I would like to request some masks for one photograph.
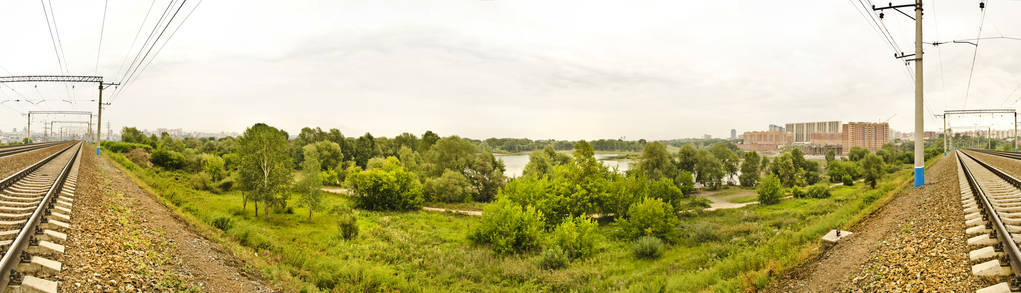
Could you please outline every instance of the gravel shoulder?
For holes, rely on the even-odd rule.
[[[0,179],[5,178],[39,161],[61,149],[67,147],[69,144],[61,144],[59,145],[45,148],[16,154],[4,157],[0,157]]]
[[[939,161],[926,171],[926,185],[920,188],[905,188],[885,205],[851,229],[855,234],[820,254],[814,259],[778,279],[767,292],[905,292],[909,291],[960,292],[972,292],[983,285],[970,273],[963,215],[961,208],[955,161],[948,158]]]
[[[243,272],[242,263],[215,244],[194,233],[186,223],[174,217],[172,212],[155,200],[151,194],[140,188],[108,160],[86,152],[80,171],[78,191],[67,253],[62,257],[66,271],[61,276],[60,290],[64,292],[96,291],[115,292],[271,292],[269,288]]]

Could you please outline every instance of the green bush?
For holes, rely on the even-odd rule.
[[[695,183],[693,174],[689,171],[681,171],[676,182],[675,183],[677,184],[684,195],[691,195],[694,191],[694,183]]]
[[[544,223],[542,213],[529,206],[523,208],[508,199],[502,197],[484,209],[481,222],[469,236],[472,241],[479,244],[489,244],[494,252],[501,254],[505,254],[526,251],[539,247]]]
[[[349,240],[354,238],[358,235],[359,231],[357,221],[357,217],[351,213],[350,213],[340,215],[337,222],[339,234],[343,239]]]
[[[843,185],[848,186],[853,186],[854,184],[854,180],[852,176],[847,174],[844,174],[841,178]]]
[[[658,238],[650,236],[644,236],[635,241],[632,247],[632,252],[634,256],[640,259],[656,259],[662,256],[664,249],[664,243]]]
[[[661,200],[657,198],[645,198],[640,202],[632,205],[628,210],[628,218],[622,218],[617,220],[624,237],[628,239],[635,239],[645,236],[654,236],[670,242],[675,242],[678,238],[677,227],[679,223],[678,218],[672,207]]]
[[[183,155],[177,152],[160,149],[156,151],[151,154],[150,161],[156,166],[162,167],[168,169],[182,169],[185,165],[185,159]]]
[[[563,249],[557,246],[554,246],[547,249],[541,254],[539,262],[539,267],[543,269],[552,270],[563,268],[567,265],[569,261],[569,257],[567,252]]]
[[[665,178],[661,178],[651,183],[649,190],[649,195],[653,197],[662,199],[665,202],[671,205],[675,210],[679,210],[681,207],[681,199],[685,197],[681,189],[677,187],[671,179]]]
[[[795,186],[791,188],[792,197],[797,198],[804,198],[808,195],[807,194],[804,189],[798,186]]]
[[[144,149],[140,148],[136,148],[131,150],[123,155],[130,160],[138,166],[143,167],[147,167],[151,166],[150,159],[150,154]]]
[[[340,182],[339,175],[337,171],[331,169],[329,170],[321,171],[320,175],[321,173],[322,183],[325,185],[337,186]]]
[[[720,234],[719,236],[720,226],[714,223],[700,222],[692,224],[686,225],[685,229],[687,240],[693,243],[702,243],[720,240]]]
[[[459,172],[450,170],[444,170],[441,176],[436,178],[429,178],[424,185],[424,192],[430,201],[447,202],[466,202],[471,201],[472,197],[473,187],[471,182]]]
[[[101,144],[103,148],[109,151],[119,153],[125,153],[137,148],[140,148],[150,152],[153,150],[151,146],[144,144],[123,142],[109,141],[103,141]]]
[[[554,230],[551,236],[552,244],[566,251],[567,255],[573,259],[586,257],[594,253],[598,239],[598,225],[590,220],[585,215],[575,217],[568,217]]]
[[[779,203],[782,193],[782,186],[779,179],[773,175],[768,175],[761,180],[757,189],[758,198],[761,205],[769,205]]]
[[[379,167],[353,173],[348,175],[346,182],[353,192],[353,198],[359,208],[371,210],[396,210],[401,211],[418,209],[423,201],[421,185],[413,172],[404,169],[396,157],[388,157]]]
[[[830,191],[828,186],[824,184],[817,184],[809,187],[807,193],[808,197],[815,198],[827,198],[831,196]]]
[[[232,222],[231,218],[222,216],[214,219],[211,224],[214,227],[222,231],[226,231],[232,228]]]

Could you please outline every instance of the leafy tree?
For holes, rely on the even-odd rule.
[[[759,167],[759,171],[762,172],[768,172],[770,165],[770,160],[769,158],[765,156],[761,156],[761,163]]]
[[[327,170],[333,168],[343,161],[344,157],[342,150],[338,144],[334,142],[326,140],[321,141],[311,144],[315,146],[318,155],[317,159],[322,170]]]
[[[413,172],[420,172],[423,164],[421,156],[418,152],[416,152],[411,148],[407,146],[402,146],[398,152],[398,157],[406,169]]]
[[[741,174],[739,180],[741,185],[745,187],[751,187],[756,185],[760,175],[759,169],[760,163],[760,158],[756,151],[752,151],[744,153],[744,159],[741,165]]]
[[[835,160],[836,156],[835,151],[832,149],[831,149],[826,152],[825,157],[826,162],[828,163]]]
[[[121,141],[126,142],[132,143],[149,144],[148,137],[138,129],[134,127],[123,127],[121,133]]]
[[[286,204],[286,196],[277,196],[278,192],[282,190],[290,181],[291,161],[288,155],[287,133],[262,123],[258,123],[247,129],[239,140],[239,153],[241,157],[239,172],[240,176],[239,180],[240,188],[248,193],[243,195],[243,209],[247,202],[250,198],[255,201],[256,214],[258,214],[258,201],[263,201],[266,205],[264,215],[268,218],[270,205],[279,205]]]
[[[681,189],[677,187],[671,179],[665,178],[661,178],[652,182],[649,187],[649,197],[658,198],[672,206],[676,210],[680,210],[682,205],[682,199],[685,197]]]
[[[678,169],[684,171],[688,171],[693,173],[697,173],[695,169],[695,165],[697,164],[698,160],[697,154],[698,152],[692,144],[687,144],[680,148],[678,155]]]
[[[185,165],[185,159],[183,155],[177,152],[164,149],[157,149],[150,157],[150,162],[157,166],[172,170],[177,169],[182,169]]]
[[[418,150],[420,153],[424,153],[432,149],[433,145],[440,140],[439,136],[431,131],[426,131],[422,136],[421,140],[419,142]]]
[[[322,193],[320,189],[323,183],[323,179],[320,172],[321,168],[318,158],[320,157],[317,146],[311,144],[305,146],[303,152],[304,160],[302,164],[303,176],[296,184],[295,189],[301,196],[298,201],[300,205],[309,209],[308,222],[311,223],[313,211],[320,210],[322,205]],[[327,143],[336,144],[328,141],[323,141]]]
[[[776,158],[772,164],[772,172],[786,188],[796,185],[800,185],[799,181],[803,180],[802,177],[803,174],[799,168],[795,165],[792,157],[790,153],[784,153]]]
[[[375,139],[370,133],[366,133],[366,134],[360,137],[356,140],[354,154],[353,158],[358,166],[362,167],[366,167],[369,159],[376,157],[379,152],[377,148]]]
[[[696,155],[697,161],[695,166],[696,176],[697,174],[696,181],[709,189],[716,189],[720,187],[722,183],[721,181],[724,175],[723,164],[711,153],[703,149],[698,151]]]
[[[665,146],[658,142],[654,142],[646,145],[639,160],[637,165],[638,169],[645,173],[649,179],[656,180],[663,178],[674,178],[676,173],[676,167],[670,155]]]
[[[848,159],[855,162],[859,161],[865,157],[869,152],[869,151],[863,148],[859,147],[856,146],[851,148],[848,153]]]
[[[728,144],[715,144],[710,150],[713,154],[713,156],[719,160],[727,176],[727,181],[730,182],[730,178],[734,176],[737,172],[738,168],[738,164],[740,163],[740,158],[732,149],[728,147]]]
[[[782,195],[782,190],[783,188],[780,180],[775,175],[768,175],[762,179],[757,188],[758,197],[760,204],[769,205],[778,203]]]
[[[796,147],[789,151],[792,162],[796,168],[803,169],[807,169],[805,168],[807,160],[805,159],[803,151],[800,148]]]
[[[543,214],[531,206],[522,207],[505,198],[501,198],[484,208],[481,222],[469,236],[473,242],[481,244],[489,244],[493,251],[499,254],[507,254],[531,250],[539,247],[544,225]]]
[[[209,154],[203,154],[203,171],[210,176],[211,180],[216,181],[220,181],[224,176],[224,172],[225,160],[218,156]]]
[[[445,170],[442,176],[434,178],[427,179],[424,188],[426,198],[431,201],[446,202],[466,202],[471,200],[475,191],[471,182],[460,173],[452,170]]]
[[[474,159],[468,168],[463,171],[464,176],[471,182],[474,188],[473,198],[479,201],[487,202],[492,200],[503,186],[506,184],[505,169],[503,162],[497,159],[490,152],[484,151],[474,155]]]
[[[418,137],[413,134],[405,132],[397,136],[393,139],[394,146],[399,150],[402,148],[409,148],[413,149],[418,147],[420,143]]]
[[[425,155],[426,165],[426,174],[430,177],[436,177],[441,176],[444,170],[452,170],[462,172],[470,167],[474,157],[473,155],[478,151],[477,147],[469,141],[456,136],[443,138],[435,142],[431,149]]]
[[[547,154],[547,153],[541,150],[533,150],[529,156],[529,162],[524,166],[523,176],[543,177],[552,175],[553,167],[552,159]]]
[[[571,157],[565,154],[557,152],[552,146],[547,145],[542,151],[550,158],[552,165],[565,165],[571,163]]]
[[[353,199],[358,207],[370,210],[394,210],[401,211],[418,209],[423,201],[422,192],[422,187],[414,173],[407,171],[396,157],[387,157],[380,168],[373,168],[347,175],[346,182],[353,192]]]
[[[867,154],[861,162],[865,182],[869,184],[871,188],[875,188],[878,180],[883,176],[884,169],[883,166],[884,164],[882,158],[881,158],[875,154]]]
[[[691,195],[694,191],[694,177],[690,171],[681,171],[676,182],[678,186],[684,195]]]

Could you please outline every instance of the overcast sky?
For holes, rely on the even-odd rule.
[[[303,125],[340,129],[349,136],[371,132],[376,136],[432,130],[444,136],[585,139],[607,138],[654,139],[729,135],[729,131],[765,130],[769,124],[820,120],[883,121],[889,118],[894,130],[913,131],[913,82],[905,65],[866,19],[859,1],[524,1],[520,0],[456,1],[279,1],[215,0],[202,2],[148,68],[123,92],[105,95],[111,104],[103,114],[116,130],[123,126],[240,132],[255,122],[264,122],[296,133]],[[133,57],[169,0],[110,0],[98,63],[97,58],[104,2],[100,0],[51,0],[70,74],[101,74],[109,81],[121,80],[128,55]],[[950,44],[925,49],[926,115],[959,108],[1016,108],[1021,94],[1021,41],[994,39],[980,41],[969,97],[964,99],[974,45]],[[0,3],[0,74],[60,74],[40,1],[18,1]],[[7,102],[0,106],[0,130],[22,129],[26,119],[17,113],[32,110],[96,110],[94,85],[76,85],[73,90],[54,84],[15,84],[0,89],[0,99],[46,99],[42,103]],[[977,1],[925,1],[925,42],[975,38],[981,16]],[[992,0],[987,6],[982,36],[1021,36],[1021,1]],[[884,21],[902,50],[913,53],[913,21],[891,10]],[[1012,117],[957,119],[952,126],[987,125],[1009,129]],[[130,46],[151,4],[153,8],[134,47]],[[927,117],[926,130],[939,130],[943,120]],[[182,19],[198,1],[190,0],[178,17]]]

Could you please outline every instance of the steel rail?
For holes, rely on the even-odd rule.
[[[8,146],[0,148],[0,157],[3,157],[20,153],[41,149],[52,146],[57,145],[65,142],[58,142],[54,143],[45,143],[24,145]]]
[[[1002,151],[991,150],[981,149],[969,149],[969,150],[987,154],[994,155],[1006,158],[1021,160],[1021,153],[1010,152]]]
[[[17,265],[26,260],[27,255],[25,250],[38,230],[38,226],[53,205],[53,201],[57,193],[61,191],[66,180],[75,162],[78,161],[78,156],[82,147],[82,143],[78,143],[58,153],[53,155],[26,169],[6,179],[0,184],[0,188],[5,188],[10,185],[16,180],[9,180],[16,176],[20,179],[54,158],[60,154],[64,153],[74,147],[74,152],[38,205],[0,260],[0,288],[7,288],[13,278],[19,282],[21,275],[13,270]]]
[[[958,160],[965,174],[973,193],[976,194],[978,199],[982,204],[985,217],[989,220],[995,235],[999,241],[1004,252],[1004,257],[1012,269],[1015,280],[1021,279],[1021,251],[1003,222],[998,213],[993,207],[987,195],[978,183],[969,167],[964,163],[964,159],[958,155]],[[963,154],[1016,188],[1021,188],[1021,180],[1019,180],[979,160],[971,155],[961,151],[960,154]]]

